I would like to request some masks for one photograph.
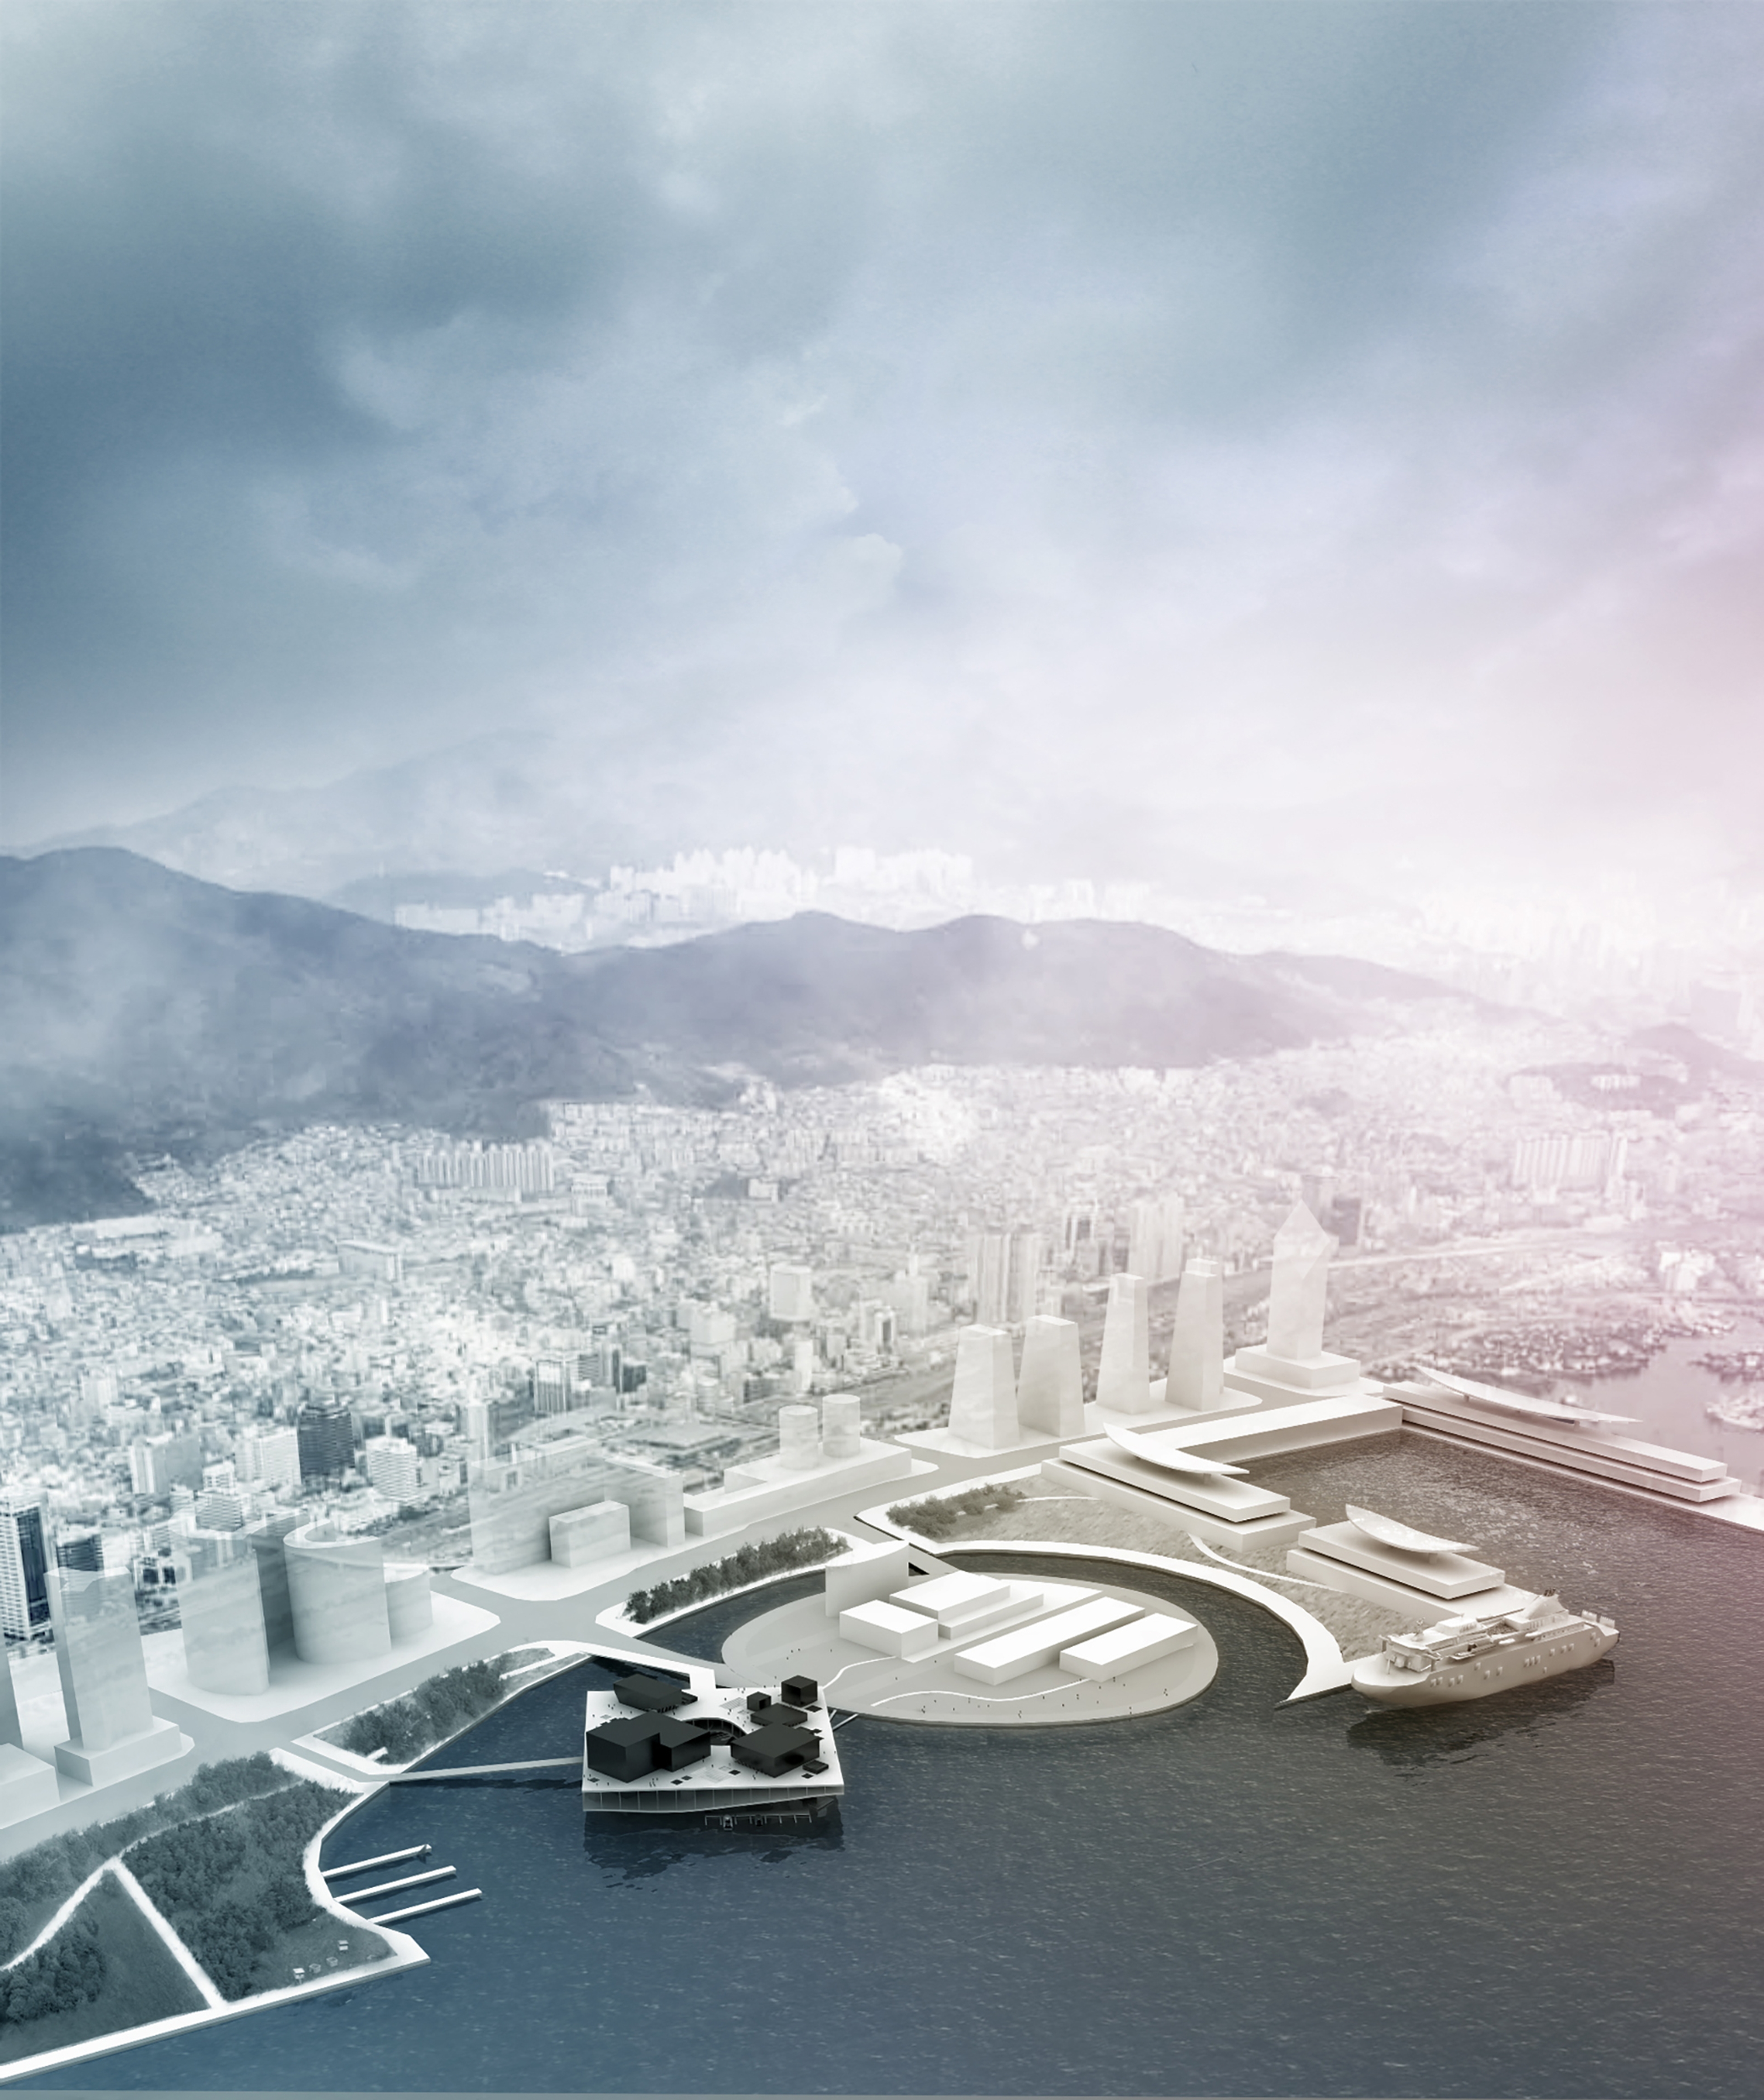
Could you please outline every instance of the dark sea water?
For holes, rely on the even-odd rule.
[[[837,1820],[799,1834],[646,1827],[584,1832],[575,1785],[456,1783],[390,1789],[332,1838],[330,1861],[427,1841],[486,1901],[417,1925],[428,1968],[35,2080],[42,2087],[1012,2094],[1649,2096],[1752,2100],[1764,2084],[1760,1800],[1764,1798],[1764,1540],[1408,1436],[1357,1453],[1270,1462],[1257,1472],[1324,1520],[1339,1515],[1339,1493],[1479,1542],[1515,1573],[1614,1612],[1624,1631],[1614,1657],[1571,1676],[1432,1713],[1381,1712],[1351,1692],[1283,1709],[1302,1657],[1280,1623],[1243,1599],[1171,1577],[1168,1592],[1213,1632],[1223,1665],[1206,1693],[1174,1712],[1088,1727],[944,1730],[860,1718],[840,1732],[849,1793]],[[569,1754],[578,1742],[587,1665],[494,1715],[446,1758]],[[801,1586],[800,1578],[667,1631],[694,1652]]]

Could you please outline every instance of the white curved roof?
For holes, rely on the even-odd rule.
[[[1397,1550],[1414,1554],[1461,1553],[1471,1550],[1464,1542],[1447,1541],[1428,1535],[1397,1521],[1352,1505],[1346,1505],[1346,1514],[1355,1526],[1372,1539]]]
[[[1107,1425],[1107,1436],[1130,1454],[1179,1474],[1197,1477],[1244,1475],[1245,1467],[1197,1454],[1158,1440],[1144,1433]]]

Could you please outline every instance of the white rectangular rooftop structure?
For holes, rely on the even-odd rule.
[[[993,1684],[1002,1683],[1052,1663],[1064,1648],[1140,1615],[1140,1607],[1109,1597],[1096,1597],[1054,1615],[1014,1629],[957,1654],[954,1663],[956,1674]]]
[[[1098,1682],[1110,1679],[1193,1644],[1198,1631],[1195,1623],[1173,1614],[1154,1612],[1063,1649],[1057,1658],[1061,1669]]]
[[[1009,1601],[1010,1585],[1005,1581],[972,1573],[957,1572],[916,1581],[892,1593],[892,1601],[905,1608],[928,1614],[946,1627],[953,1627],[970,1617]]]
[[[936,1647],[939,1631],[934,1620],[890,1603],[876,1600],[842,1610],[839,1618],[840,1638],[887,1655],[911,1659],[931,1652]]]

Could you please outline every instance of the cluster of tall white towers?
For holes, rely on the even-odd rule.
[[[1215,1259],[1192,1255],[1182,1268],[1164,1376],[1153,1377],[1149,1296],[1153,1278],[1127,1272],[1110,1277],[1095,1400],[1105,1415],[1165,1416],[1239,1410],[1258,1401],[1301,1400],[1352,1388],[1358,1380],[1359,1365],[1322,1348],[1327,1273],[1335,1242],[1302,1203],[1292,1210],[1276,1237],[1268,1341],[1228,1357],[1225,1351],[1223,1267]],[[986,1451],[1003,1451],[1052,1437],[1076,1437],[1084,1434],[1078,1326],[1071,1321],[1043,1314],[1025,1322],[1021,1372],[1014,1370],[1011,1336],[1000,1326],[979,1324],[964,1330],[959,1339],[947,1435],[952,1440]]]

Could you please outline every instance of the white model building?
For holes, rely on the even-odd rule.
[[[1363,1387],[1358,1361],[1326,1352],[1323,1346],[1328,1269],[1335,1242],[1302,1203],[1294,1207],[1275,1238],[1268,1339],[1263,1346],[1240,1348],[1224,1368],[1224,1385],[1268,1402],[1300,1402],[1309,1397],[1350,1393]]]
[[[179,1603],[186,1670],[192,1684],[205,1689],[243,1696],[263,1692],[270,1684],[269,1649],[257,1554],[248,1542],[235,1533],[196,1532],[187,1541],[191,1572],[179,1586]]]
[[[1180,1282],[1171,1343],[1165,1399],[1166,1406],[1199,1412],[1213,1410],[1226,1404],[1224,1393],[1224,1278],[1219,1262],[1197,1255],[1188,1261]]]
[[[96,1786],[140,1773],[182,1755],[185,1740],[173,1723],[155,1718],[151,1705],[131,1575],[125,1570],[107,1574],[52,1568],[46,1571],[57,1663],[70,1737],[55,1746],[56,1763],[68,1776]]]
[[[378,1540],[348,1538],[322,1521],[289,1533],[284,1546],[293,1615],[295,1647],[302,1661],[320,1663],[355,1661],[388,1654],[391,1643],[382,1547]]]
[[[950,1435],[988,1452],[1012,1449],[1020,1440],[1016,1380],[1009,1335],[1002,1328],[976,1325],[964,1328],[959,1340],[948,1427]]]
[[[1017,1414],[1022,1432],[1063,1439],[1082,1436],[1084,1427],[1079,1329],[1076,1321],[1042,1313],[1031,1318],[1025,1326],[1022,1362],[1017,1384]]]
[[[58,1806],[59,1789],[55,1767],[25,1751],[10,1661],[3,1648],[0,1648],[0,1828]]]
[[[1149,1412],[1153,1405],[1149,1370],[1149,1336],[1147,1285],[1140,1277],[1121,1272],[1110,1278],[1096,1392],[1097,1404],[1107,1412],[1142,1415]]]
[[[779,1410],[780,1448],[777,1456],[747,1460],[725,1470],[722,1488],[687,1494],[684,1499],[684,1525],[687,1533],[711,1537],[813,1505],[837,1493],[902,1476],[912,1470],[911,1455],[894,1444],[864,1437],[861,1432],[861,1404],[856,1394],[827,1395],[818,1414],[813,1405],[793,1404]]]

